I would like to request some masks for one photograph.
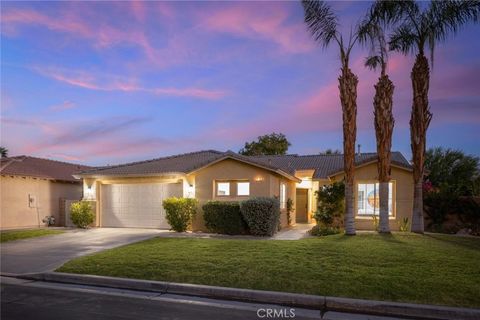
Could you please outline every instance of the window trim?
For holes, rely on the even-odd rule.
[[[361,184],[372,184],[381,183],[377,180],[368,179],[366,180],[361,180],[355,181],[354,188],[354,215],[356,219],[372,219],[373,215],[374,214],[358,214],[358,200],[359,202],[358,193],[358,186]],[[392,183],[392,213],[393,214],[389,215],[389,219],[396,219],[396,181],[395,179],[391,179],[388,183]],[[376,215],[377,217],[380,215]]]
[[[287,197],[287,185],[285,182],[281,182],[280,185],[280,193],[279,197],[280,205],[280,209],[282,210],[286,209]],[[284,198],[282,202],[282,194]],[[285,189],[283,190],[282,191],[282,186]]]
[[[239,197],[250,197],[251,193],[250,191],[250,187],[251,185],[249,180],[237,180],[235,181],[236,185],[236,196]],[[238,185],[241,183],[245,183],[248,184],[248,194],[244,194],[240,195],[239,193],[239,189]]]
[[[216,180],[215,183],[215,196],[218,197],[229,197],[233,196],[231,194],[231,181],[225,180]],[[226,195],[219,194],[219,185],[220,183],[224,183],[228,184],[228,195],[224,194]]]

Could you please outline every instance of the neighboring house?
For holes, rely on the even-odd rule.
[[[1,210],[0,229],[37,227],[45,225],[42,221],[46,216],[54,216],[57,227],[65,224],[64,210],[61,206],[62,199],[78,200],[82,199],[82,183],[71,175],[75,172],[88,169],[91,167],[28,156],[15,156],[17,157],[1,158],[0,163],[0,194]]]
[[[312,223],[312,214],[316,211],[317,203],[315,193],[321,186],[343,179],[343,155],[311,155],[305,156],[293,155],[252,157],[240,155],[230,151],[224,152],[209,150],[114,166],[103,167],[84,171],[74,175],[84,180],[84,199],[96,202],[96,226],[113,227],[169,228],[161,202],[170,196],[183,197],[196,197],[199,201],[199,208],[209,200],[237,201],[259,196],[276,197],[280,200],[282,228],[287,225],[286,203],[289,198],[294,201],[295,210],[291,215],[293,223]],[[356,155],[355,206],[356,224],[359,229],[373,229],[372,215],[378,213],[377,156],[373,153],[364,153]],[[392,177],[390,199],[391,229],[398,229],[398,222],[404,217],[411,217],[413,204],[413,179],[411,166],[401,153],[395,151],[392,155]],[[203,215],[200,208],[193,225],[193,230],[205,230]]]

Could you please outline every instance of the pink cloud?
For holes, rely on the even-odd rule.
[[[314,47],[314,43],[310,40],[302,22],[294,23],[288,23],[287,20],[289,13],[283,6],[275,6],[263,7],[255,3],[254,5],[245,3],[241,6],[236,5],[218,10],[210,10],[207,15],[201,17],[200,25],[208,30],[223,33],[227,33],[246,38],[268,40],[278,45],[285,53],[302,53],[311,51]]]
[[[45,68],[35,67],[34,70],[45,76],[70,85],[92,90],[105,91],[138,92],[148,93],[160,96],[166,96],[189,97],[203,99],[209,99],[213,100],[223,98],[228,92],[221,90],[211,90],[193,87],[182,88],[168,87],[145,87],[137,85],[137,80],[125,80],[115,76],[103,75],[101,79],[90,73],[83,71],[70,71],[54,68]]]

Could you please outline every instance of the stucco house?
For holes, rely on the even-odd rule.
[[[1,158],[0,163],[0,229],[26,228],[44,226],[42,219],[46,216],[54,216],[56,226],[63,226],[65,217],[62,203],[63,199],[78,200],[82,198],[82,183],[71,175],[80,170],[87,170],[91,167],[28,156],[15,156],[17,157]]]
[[[250,157],[240,155],[231,151],[223,152],[208,150],[143,161],[86,170],[78,173],[74,177],[83,179],[84,199],[94,202],[96,210],[96,225],[106,227],[126,227],[169,228],[161,202],[168,197],[196,197],[199,201],[199,211],[193,225],[193,230],[205,230],[200,207],[209,200],[237,201],[256,196],[276,197],[280,200],[281,212],[281,226],[287,226],[286,204],[288,199],[293,199],[295,209],[291,217],[292,223],[312,223],[312,214],[316,211],[317,203],[315,193],[321,186],[343,179],[343,155],[291,155]],[[357,229],[373,229],[372,215],[378,213],[377,157],[375,153],[356,154],[355,193],[355,216]],[[406,217],[411,217],[413,204],[413,179],[411,166],[400,152],[392,152],[392,180],[390,184],[390,223],[392,230],[398,230],[400,220]]]

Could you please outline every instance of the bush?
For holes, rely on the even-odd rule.
[[[232,235],[243,234],[247,234],[247,225],[240,211],[240,204],[237,202],[210,201],[202,206],[203,211],[203,215],[205,222],[205,226],[212,232]]]
[[[280,215],[279,200],[275,198],[259,197],[243,201],[240,205],[241,213],[247,224],[251,234],[261,236],[272,236],[278,228]]]
[[[192,220],[196,213],[196,208],[198,201],[192,198],[181,198],[171,197],[163,201],[163,206],[166,212],[166,218],[171,227],[171,229],[177,232],[185,232],[191,224]]]
[[[332,184],[323,186],[316,194],[318,199],[318,209],[314,215],[314,219],[318,222],[316,223],[326,227],[332,226],[340,229],[343,223],[344,203],[344,182],[336,182]]]
[[[310,235],[315,236],[325,236],[329,235],[338,234],[341,232],[341,229],[336,227],[325,226],[321,225],[316,225],[309,231]]]
[[[70,217],[74,225],[80,228],[86,228],[94,222],[95,215],[92,208],[90,202],[86,201],[73,202],[70,209]]]

